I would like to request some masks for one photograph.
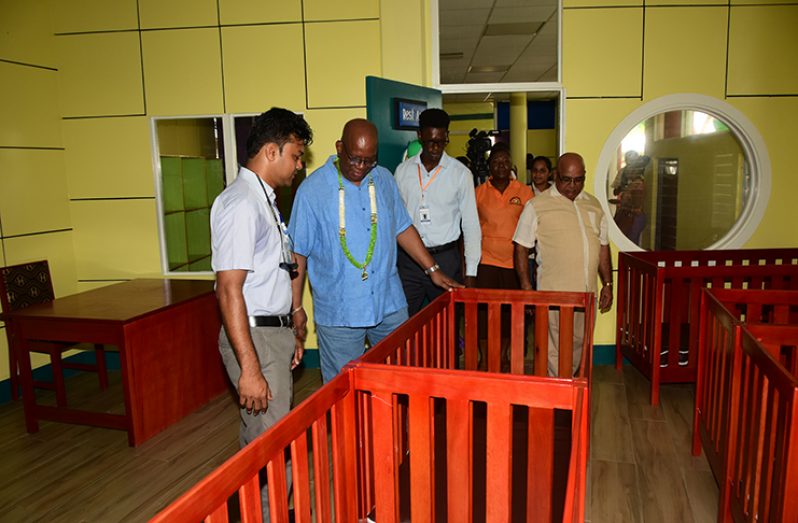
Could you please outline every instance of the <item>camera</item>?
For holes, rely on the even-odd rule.
[[[487,158],[493,144],[490,136],[498,134],[496,130],[488,131],[483,130],[479,131],[475,128],[469,132],[469,140],[467,143],[467,150],[466,155],[470,163],[470,168],[474,177],[474,182],[475,186],[483,183],[489,177],[489,170]]]

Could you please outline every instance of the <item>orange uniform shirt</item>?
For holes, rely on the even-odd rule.
[[[503,268],[513,268],[513,238],[519,217],[527,201],[534,197],[533,189],[515,180],[511,180],[503,193],[499,192],[489,181],[477,187],[475,194],[482,235],[482,254],[480,263]]]

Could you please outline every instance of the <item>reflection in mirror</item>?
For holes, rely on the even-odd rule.
[[[440,84],[527,82],[558,82],[558,57],[559,5],[558,0],[515,0],[511,2],[491,0],[438,0]]]
[[[163,214],[162,218],[164,239],[169,272],[211,271],[210,218],[210,208],[215,198],[224,188],[224,149],[222,127],[222,119],[218,117],[162,119],[156,122],[161,178],[160,192]]]
[[[633,243],[646,250],[693,250],[704,249],[716,243],[729,233],[738,221],[748,198],[751,183],[749,164],[739,140],[725,122],[710,114],[692,110],[677,110],[657,114],[632,128],[617,147],[608,171],[607,192],[611,213],[617,226]]]

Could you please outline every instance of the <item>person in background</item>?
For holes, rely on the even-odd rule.
[[[336,155],[330,156],[325,164],[303,181],[296,194],[289,229],[294,242],[300,280],[307,271],[311,286],[323,381],[328,383],[346,364],[364,353],[366,339],[373,346],[407,319],[407,305],[397,270],[397,243],[433,285],[445,290],[462,286],[445,273],[426,250],[405,208],[391,173],[377,163],[378,140],[376,127],[366,119],[353,119],[344,126],[341,139],[336,142]]]
[[[480,228],[476,208],[472,174],[463,164],[446,154],[445,148],[448,143],[449,115],[441,109],[427,109],[420,114],[418,136],[422,146],[421,153],[402,162],[396,169],[395,179],[408,213],[426,248],[445,273],[453,275],[456,280],[462,281],[462,261],[458,248],[458,240],[463,232],[466,285],[473,285],[477,272],[481,248]],[[444,291],[432,282],[424,272],[425,267],[418,264],[403,248],[398,254],[398,269],[408,306],[408,312],[411,317],[420,310],[426,301],[431,301]]]
[[[513,256],[514,251],[513,238],[519,217],[525,205],[534,195],[531,188],[512,178],[512,160],[509,147],[504,143],[498,143],[493,146],[488,161],[490,175],[487,182],[476,188],[476,201],[482,236],[482,249],[476,284],[477,288],[510,289],[519,289],[519,279],[514,269]],[[503,356],[507,360],[505,352],[509,346],[510,316],[502,315],[502,334]],[[482,358],[484,366],[484,347],[480,347]],[[486,324],[486,318],[482,322]]]
[[[552,164],[548,157],[542,156],[537,156],[532,161],[530,173],[531,173],[531,184],[536,196],[549,189],[552,184],[553,177],[552,170]]]
[[[290,186],[297,171],[302,169],[304,149],[312,140],[312,130],[301,116],[285,109],[273,108],[256,118],[247,142],[248,159],[236,178],[214,201],[211,212],[212,267],[216,277],[216,291],[223,322],[219,338],[220,351],[227,373],[239,396],[240,410],[239,444],[243,448],[289,412],[292,399],[292,371],[302,360],[307,318],[302,306],[301,280],[291,278],[295,263],[290,240],[275,200],[275,189]],[[264,522],[270,520],[267,484],[264,480],[261,493]],[[290,484],[290,462],[287,467]]]
[[[546,290],[597,293],[597,276],[601,279],[602,285],[599,295],[598,307],[602,313],[609,311],[613,302],[611,257],[607,229],[607,219],[601,205],[595,197],[583,191],[586,171],[582,157],[575,153],[565,153],[558,160],[558,174],[553,187],[527,202],[520,216],[513,240],[515,244],[515,267],[522,289],[532,289],[528,268],[529,249],[536,248],[538,265],[538,290]],[[548,373],[551,377],[559,373],[559,311],[549,311]],[[577,371],[580,363],[584,330],[584,312],[576,312],[574,316],[573,375]]]
[[[529,168],[530,178],[529,184],[532,188],[536,196],[549,189],[552,183],[554,173],[551,162],[548,157],[543,156],[539,156],[531,158],[528,155],[527,159]],[[534,249],[531,249],[529,257],[529,272],[533,290],[537,288],[536,278],[537,268]]]

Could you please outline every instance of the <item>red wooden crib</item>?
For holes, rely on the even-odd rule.
[[[291,456],[295,521],[364,521],[371,517],[380,522],[411,521],[584,521],[589,435],[589,383],[594,305],[592,294],[489,291],[465,289],[442,295],[312,395],[264,435],[246,447],[154,518],[156,522],[189,521],[228,522],[228,507],[239,508],[242,522],[261,521],[260,470],[266,466],[272,521],[287,521],[288,510],[286,455]],[[570,368],[574,311],[586,312],[584,351],[578,378],[570,379],[531,376],[524,357],[524,322],[533,317],[537,340],[547,340],[546,321],[548,310],[560,310],[561,368]],[[478,309],[487,309],[487,373],[469,369],[477,368]],[[509,367],[501,367],[501,307],[512,315]],[[547,342],[535,343],[534,368],[545,375]],[[462,358],[456,352],[461,337],[456,324],[462,315],[465,322]]]
[[[742,327],[740,344],[739,379],[732,379],[729,448],[725,478],[721,490],[719,521],[756,522],[798,522],[798,401],[798,378],[778,362],[782,357],[795,362],[795,351],[798,340],[798,326],[758,326]]]
[[[616,365],[619,370],[624,356],[651,381],[650,399],[653,405],[659,404],[659,383],[694,382],[696,373],[700,296],[701,288],[798,289],[798,249],[764,249],[754,250],[623,252],[619,254],[616,342]]]
[[[237,493],[242,522],[261,521],[259,468],[267,466],[272,521],[286,521],[288,513],[285,452],[289,450],[292,463],[294,515],[298,522],[354,522],[371,515],[381,523],[410,518],[413,522],[437,521],[442,512],[449,521],[472,521],[478,497],[483,499],[485,521],[506,522],[512,519],[519,501],[512,499],[513,483],[527,481],[515,473],[514,460],[529,449],[519,448],[511,433],[516,409],[560,410],[572,413],[566,496],[561,510],[563,522],[584,522],[588,427],[586,384],[582,381],[366,364],[357,364],[326,384],[265,434],[238,453],[156,516],[153,522],[228,522],[228,500]],[[527,521],[545,521],[546,515],[537,513],[536,501],[552,498],[552,483],[529,481],[524,509]],[[481,452],[474,431],[476,405],[483,404],[487,416]],[[363,446],[370,449],[374,473],[364,477],[356,451]],[[372,492],[373,508],[366,513],[361,507],[367,490]],[[434,410],[439,403],[445,412],[442,425]],[[442,484],[445,494],[442,501],[434,492]],[[481,465],[473,457],[478,454],[483,456]],[[528,462],[532,471],[539,464]]]
[[[723,473],[723,460],[727,452],[731,391],[735,353],[741,335],[740,330],[743,323],[753,325],[762,323],[770,325],[794,323],[798,322],[798,291],[769,291],[726,289],[703,290],[700,316],[699,355],[693,426],[693,455],[699,455],[703,445],[709,463],[718,482]]]
[[[798,325],[777,325],[795,321],[798,304],[798,291],[747,291],[718,289],[704,291],[702,298],[698,373],[693,431],[693,455],[699,455],[702,445],[721,490],[719,521],[775,521],[798,521],[798,504],[793,500],[798,478],[798,441],[792,426],[796,420],[796,358],[795,345],[798,340]]]
[[[594,296],[590,293],[579,293],[528,291],[507,291],[476,289],[459,289],[442,295],[398,328],[357,361],[435,368],[478,370],[478,346],[480,338],[486,340],[487,371],[543,376],[547,376],[548,326],[548,313],[555,310],[560,312],[559,377],[571,378],[572,373],[574,316],[578,311],[585,314],[584,330],[580,364],[576,377],[589,378],[592,364],[593,327],[595,315]],[[532,365],[525,364],[525,323],[528,318],[532,324],[534,347]],[[509,366],[501,366],[502,334],[509,334]],[[501,317],[502,313],[510,315],[510,333],[501,333]],[[479,327],[478,312],[482,307],[487,311],[488,320],[485,326]],[[464,316],[465,327],[461,336],[457,330],[457,317]],[[458,358],[457,345],[462,344],[462,359]]]

